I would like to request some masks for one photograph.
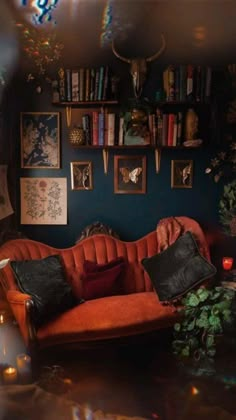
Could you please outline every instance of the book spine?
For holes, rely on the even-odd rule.
[[[96,69],[92,68],[90,70],[90,101],[94,101],[95,99],[95,70]]]
[[[183,118],[183,114],[182,112],[178,112],[177,125],[177,146],[180,146],[182,143],[182,132]]]
[[[115,113],[108,113],[108,128],[107,126],[108,134],[107,143],[109,146],[113,146],[115,143]]]
[[[71,71],[70,69],[66,69],[66,100],[69,102],[73,101],[72,100],[72,84],[71,75]]]
[[[168,67],[163,73],[163,87],[165,95],[165,100],[168,101],[169,95],[169,90],[168,75]]]
[[[85,101],[89,101],[90,99],[90,69],[88,68],[86,68],[85,73]]]
[[[61,102],[67,101],[66,100],[66,85],[65,72],[63,68],[60,68],[58,72],[59,78],[58,82],[59,88],[59,97]]]
[[[179,66],[176,66],[174,69],[174,87],[175,91],[174,96],[175,100],[178,101],[180,100],[180,71]]]
[[[103,89],[102,96],[102,100],[107,100],[108,98],[108,89],[109,75],[110,71],[109,73],[109,67],[108,64],[105,68],[104,77]]]
[[[104,112],[99,112],[98,119],[98,144],[102,146],[103,144],[104,146],[104,137],[105,121],[105,116]]]
[[[174,115],[173,131],[173,139],[172,146],[176,146],[177,144],[177,132],[178,126],[177,119],[177,115]]]
[[[165,113],[163,115],[163,122],[162,139],[162,144],[163,146],[167,146],[168,144],[168,115],[169,114]]]
[[[98,145],[98,113],[99,115],[98,111],[93,111],[92,114],[92,144],[94,145]]]
[[[180,101],[184,101],[186,100],[187,84],[187,73],[186,66],[184,65],[180,65],[179,71],[180,75]]]
[[[104,82],[104,66],[101,66],[100,69],[99,73],[99,77],[98,94],[98,100],[101,101],[102,99],[103,86]]]
[[[94,96],[94,100],[97,101],[98,99],[98,95],[99,79],[99,69],[97,68],[95,72],[95,83]]]
[[[169,115],[168,113],[168,132],[167,145],[169,146],[173,146],[173,138],[174,128],[174,124],[175,114],[170,113]]]
[[[170,65],[168,71],[168,76],[169,94],[168,101],[174,101],[175,99],[175,75],[174,66],[172,65]]]
[[[124,117],[120,117],[119,120],[119,134],[118,145],[122,146],[124,143]]]
[[[85,139],[86,145],[90,145],[92,144],[91,137],[91,115],[87,114],[84,114],[82,117],[82,125],[85,135]]]
[[[187,89],[186,93],[187,97],[188,98],[192,99],[191,98],[193,94],[193,65],[188,65],[187,68]]]
[[[163,115],[161,109],[157,108],[156,110],[157,126],[157,134],[156,145],[162,145],[162,141],[163,141],[162,137],[163,125]]]
[[[85,89],[84,84],[85,80],[84,73],[85,75],[85,70],[84,68],[80,68],[79,71],[79,86],[80,88],[79,93],[79,97],[80,101],[84,101],[85,95]]]
[[[208,66],[206,69],[206,78],[205,93],[205,97],[206,101],[209,101],[211,94],[211,87],[212,75],[212,71],[211,67]]]
[[[72,81],[72,101],[76,102],[79,101],[79,74],[77,70],[72,70],[72,77],[71,75]]]
[[[196,102],[200,102],[201,100],[201,82],[202,78],[201,77],[202,69],[200,65],[196,67],[195,74],[195,82],[196,80],[195,87],[195,96]]]

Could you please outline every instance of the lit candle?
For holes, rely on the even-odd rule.
[[[31,357],[28,355],[23,353],[18,355],[17,356],[16,360],[17,364],[17,367],[20,379],[21,382],[28,383],[31,381],[32,377],[31,362]]]
[[[11,384],[15,384],[17,381],[17,369],[13,367],[9,367],[5,369],[4,368],[3,374],[3,378],[4,384],[8,385]]]
[[[224,270],[231,270],[233,265],[233,261],[234,261],[232,257],[223,257],[222,262],[222,263]]]
[[[0,324],[3,324],[5,320],[4,318],[4,314],[2,313],[0,313]]]

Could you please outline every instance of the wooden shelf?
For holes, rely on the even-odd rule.
[[[121,145],[123,146],[115,145],[111,146],[107,145],[75,145],[70,143],[70,144],[72,148],[91,149],[118,149],[123,149],[121,150],[130,149],[151,149],[149,150],[160,149],[184,150],[193,149],[202,149],[202,146],[195,147],[177,146],[172,146],[144,145]]]
[[[70,107],[75,106],[77,107],[80,106],[84,107],[89,106],[94,106],[113,105],[117,105],[120,103],[116,100],[106,100],[102,101],[81,101],[63,102],[52,102],[53,105],[58,106],[66,106]]]

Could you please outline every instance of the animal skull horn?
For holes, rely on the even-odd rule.
[[[147,63],[152,61],[159,57],[164,50],[166,46],[166,42],[164,36],[165,35],[161,35],[162,44],[160,48],[156,53],[151,56],[147,58],[134,58],[132,59],[121,56],[116,50],[114,45],[114,41],[112,41],[112,50],[115,56],[121,60],[129,64],[130,64],[130,72],[132,77],[134,93],[136,98],[139,98],[142,92],[142,88],[145,80],[146,80],[147,67]]]

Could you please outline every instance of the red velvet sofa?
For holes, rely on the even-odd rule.
[[[83,263],[85,259],[102,264],[106,263],[117,257],[124,257],[127,262],[127,268],[123,280],[123,294],[90,300],[67,311],[44,324],[37,330],[33,327],[31,314],[32,306],[31,296],[24,294],[18,289],[12,269],[9,264],[0,271],[1,282],[5,290],[7,300],[19,325],[20,330],[25,342],[28,347],[36,343],[42,349],[61,345],[74,346],[83,345],[96,341],[113,339],[147,333],[163,328],[171,327],[175,322],[178,315],[175,307],[171,305],[163,305],[154,291],[150,280],[141,263],[142,258],[154,255],[163,250],[176,240],[183,233],[189,230],[194,234],[200,250],[203,256],[209,259],[209,251],[203,231],[197,222],[187,217],[170,217],[160,221],[155,230],[138,240],[131,242],[125,242],[111,236],[102,234],[96,234],[87,238],[67,249],[57,249],[37,241],[26,239],[20,239],[10,240],[0,247],[0,260],[7,258],[14,260],[40,259],[53,254],[60,254],[68,274],[74,269],[79,275],[83,269]]]

